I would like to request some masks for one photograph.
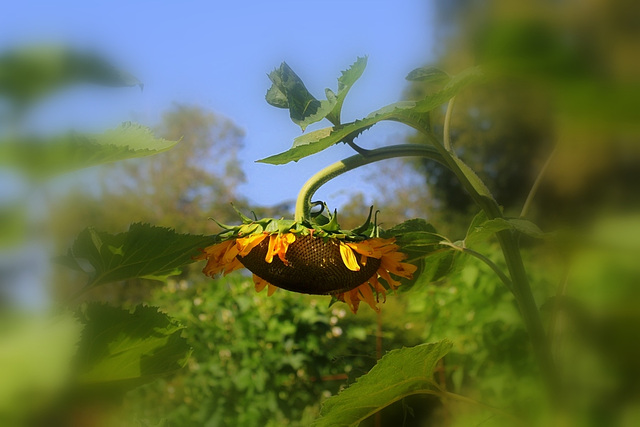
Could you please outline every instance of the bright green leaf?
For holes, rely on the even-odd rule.
[[[194,261],[192,257],[200,253],[198,249],[213,244],[213,238],[199,235],[179,234],[171,229],[137,223],[131,225],[127,232],[116,234],[95,231],[92,227],[85,229],[79,235],[66,256],[58,258],[59,262],[77,270],[86,272],[89,276],[88,287],[111,282],[136,278],[151,278],[159,279],[176,274],[179,268]]]
[[[72,133],[43,140],[33,138],[15,141],[0,141],[0,166],[4,166],[17,168],[36,178],[46,178],[54,175],[109,162],[151,155],[168,150],[178,142],[155,137],[149,128],[129,122],[125,122],[119,127],[100,134],[87,135]]]
[[[464,88],[472,83],[480,81],[485,76],[480,67],[474,67],[468,69],[453,77],[449,81],[442,89],[434,93],[428,95],[423,99],[417,102],[416,109],[417,112],[428,112],[449,100]]]
[[[331,112],[327,115],[327,119],[337,126],[341,123],[341,110],[345,99],[349,91],[355,82],[362,76],[367,64],[367,56],[357,58],[356,62],[350,66],[347,70],[343,71],[341,75],[338,79],[338,91],[337,95],[328,89],[326,88],[327,98],[330,102],[332,97],[335,97],[335,104]]]
[[[487,240],[492,237],[495,233],[505,230],[513,230],[534,238],[544,238],[546,234],[542,232],[537,225],[527,220],[519,218],[496,218],[488,220],[484,211],[480,211],[474,218],[468,229],[464,242],[464,247],[473,247],[479,243]]]
[[[111,385],[118,384],[129,388],[152,380],[158,376],[172,373],[184,367],[191,351],[185,339],[180,336],[184,327],[154,307],[138,306],[131,311],[99,304],[92,304],[80,313],[81,322],[85,324],[78,352],[78,380],[81,385]]]
[[[297,161],[303,158],[319,152],[337,143],[353,139],[373,125],[383,120],[399,121],[415,127],[429,128],[428,114],[414,112],[415,102],[405,101],[390,105],[374,112],[366,118],[339,126],[324,128],[299,137],[295,139],[292,148],[287,151],[257,161],[272,164],[283,164],[293,161]]]
[[[352,385],[337,395],[330,398],[323,405],[320,418],[314,423],[314,427],[321,427],[325,426],[338,427],[356,426],[362,421],[392,403],[412,394],[425,393],[437,394],[439,392],[433,377],[437,362],[449,352],[452,347],[452,343],[446,339],[438,342],[419,345],[414,347],[395,350],[389,352],[372,368],[370,372],[362,376]]]
[[[506,220],[513,229],[517,231],[530,237],[539,238],[544,238],[546,235],[536,224],[528,220],[519,218],[507,218]]]
[[[488,188],[484,183],[470,167],[463,162],[459,157],[453,156],[452,159],[457,165],[460,170],[471,184],[477,194],[481,197],[489,200],[495,205],[495,200],[493,196]]]
[[[97,54],[90,52],[79,52],[66,47],[56,46],[32,46],[6,52],[0,55],[0,97],[5,97],[19,109],[23,108],[56,90],[73,84],[86,83],[115,87],[134,86],[143,86],[136,78],[129,74],[115,68]]]
[[[26,316],[13,316],[9,314],[10,310],[4,310],[0,319],[0,364],[1,368],[0,395],[0,424],[8,426],[29,425],[23,420],[49,406],[67,387],[70,374],[74,366],[73,359],[81,334],[82,326],[71,313],[64,312],[54,316],[40,316],[33,312]]]
[[[447,81],[451,78],[447,73],[435,67],[429,66],[427,67],[421,67],[413,70],[406,76],[406,80],[413,81],[419,81],[431,83],[442,83]]]

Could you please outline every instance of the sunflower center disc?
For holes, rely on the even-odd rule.
[[[361,271],[350,271],[345,265],[340,254],[339,243],[336,239],[330,238],[326,240],[309,236],[296,236],[296,240],[288,247],[285,257],[289,265],[285,265],[276,255],[270,264],[265,259],[268,249],[269,238],[265,239],[244,257],[237,256],[241,263],[249,270],[264,280],[280,288],[295,292],[321,295],[342,293],[352,289],[364,283],[375,274],[381,263],[380,259],[368,257],[365,265],[361,264],[360,255],[356,253],[356,258]]]

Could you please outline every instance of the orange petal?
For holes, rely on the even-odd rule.
[[[242,263],[236,258],[233,258],[233,260],[225,266],[223,275],[225,276],[233,271],[240,269],[244,267]]]
[[[262,291],[268,284],[269,283],[265,280],[254,274],[253,275],[253,280],[255,285],[255,289],[258,293]]]
[[[392,279],[387,270],[381,267],[377,271],[379,276],[380,276],[388,283],[391,288],[395,290],[401,284],[399,281]]]
[[[358,298],[368,303],[371,308],[378,312],[380,311],[376,304],[376,300],[375,299],[371,288],[368,283],[364,283],[366,284],[361,285],[357,288],[359,292],[358,294]]]
[[[383,294],[383,302],[386,302],[386,291],[384,287],[378,282],[377,275],[374,275],[373,277],[368,280],[369,284],[373,287],[376,292],[376,299],[378,302],[379,298],[379,294]]]
[[[266,234],[256,234],[243,238],[237,239],[236,245],[239,251],[239,256],[245,256],[249,254],[251,250],[261,243],[268,235]]]

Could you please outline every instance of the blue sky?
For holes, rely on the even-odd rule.
[[[117,1],[101,2],[69,1],[11,2],[4,6],[0,21],[0,50],[22,43],[59,42],[99,50],[116,65],[138,77],[145,85],[145,90],[123,89],[76,95],[55,117],[55,126],[62,127],[69,125],[106,129],[129,119],[151,126],[158,122],[161,114],[175,102],[197,105],[227,117],[245,131],[245,149],[241,154],[247,182],[242,189],[255,204],[272,204],[295,198],[300,187],[316,170],[354,153],[345,146],[334,147],[316,156],[283,166],[257,164],[252,161],[287,149],[301,130],[289,120],[287,111],[271,107],[263,100],[270,83],[266,74],[286,60],[315,96],[323,96],[325,87],[336,88],[336,79],[358,56],[369,55],[368,68],[348,97],[343,110],[343,121],[361,118],[373,110],[399,100],[406,85],[405,75],[412,69],[432,60],[435,45],[431,22],[433,14],[429,3],[423,0],[383,1],[370,0],[316,1],[292,1],[164,1]],[[366,186],[364,178],[373,168],[339,178],[319,191],[317,196],[335,207],[347,201],[351,193]],[[358,140],[361,145],[371,147],[391,143],[406,131],[397,125],[385,123],[373,128]],[[308,130],[329,124],[325,122]]]

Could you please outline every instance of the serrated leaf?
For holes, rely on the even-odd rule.
[[[440,90],[434,93],[428,95],[417,103],[415,108],[416,112],[428,112],[449,100],[464,88],[472,83],[478,82],[484,78],[484,74],[480,67],[472,67],[451,78],[445,86]]]
[[[127,159],[147,156],[166,151],[173,147],[178,141],[171,141],[155,137],[150,129],[135,123],[125,122],[119,127],[100,134],[86,134],[69,133],[61,136],[44,139],[31,138],[20,140],[0,141],[0,165],[18,168],[35,178],[43,179],[58,174],[105,163]]]
[[[433,379],[434,372],[437,362],[449,352],[452,347],[452,343],[446,339],[438,342],[419,345],[414,347],[395,350],[389,352],[372,368],[370,372],[362,376],[353,384],[339,394],[328,399],[323,405],[321,411],[321,417],[314,423],[314,427],[322,427],[326,426],[337,427],[357,426],[360,422],[392,403],[412,394],[425,393],[438,394],[438,388]]]
[[[461,159],[456,156],[451,157],[453,160],[472,186],[477,194],[481,197],[487,199],[491,201],[495,204],[495,200],[493,196],[488,188],[484,183],[470,167],[464,163]]]
[[[339,125],[341,122],[341,112],[344,101],[349,91],[353,85],[362,75],[366,67],[368,58],[366,57],[358,57],[355,63],[350,66],[347,70],[343,71],[338,79],[338,93],[336,94],[326,88],[327,98],[330,102],[333,96],[335,98],[335,104],[331,112],[327,115],[327,119],[335,125]]]
[[[324,128],[299,137],[295,139],[292,148],[284,152],[259,160],[258,162],[273,164],[284,164],[293,161],[297,161],[303,158],[319,152],[333,145],[343,141],[353,139],[361,133],[380,121],[389,120],[402,122],[414,127],[428,127],[428,114],[414,112],[415,102],[409,101],[394,103],[377,111],[362,119],[339,126]]]
[[[4,97],[19,108],[23,108],[54,91],[73,84],[86,83],[115,87],[134,86],[143,86],[140,82],[130,74],[117,69],[97,54],[92,52],[82,52],[60,46],[32,46],[9,51],[0,55],[0,97]]]
[[[213,243],[213,237],[177,233],[172,229],[137,223],[131,225],[127,232],[116,234],[99,232],[92,228],[85,229],[79,235],[66,256],[57,259],[58,261],[72,268],[89,274],[88,287],[111,282],[136,278],[151,277],[159,279],[174,275],[178,268],[195,261],[191,258],[199,253],[197,248],[203,248]]]
[[[430,66],[413,69],[406,77],[406,80],[413,81],[419,81],[431,83],[442,83],[447,81],[451,78],[447,73],[435,67]]]
[[[332,110],[336,101],[332,102],[328,100],[320,101],[310,94],[302,81],[284,61],[279,68],[271,72],[268,76],[272,83],[272,87],[267,91],[266,99],[268,103],[279,108],[289,108],[291,119],[304,131],[308,125],[321,120],[327,116]]]
[[[159,312],[156,307],[138,306],[131,311],[99,304],[92,304],[80,313],[81,322],[85,324],[78,352],[77,362],[79,371],[78,380],[81,386],[107,386],[112,387],[117,384],[128,388],[146,383],[161,375],[172,373],[184,367],[191,350],[185,339],[180,336],[184,327],[164,313]]]

